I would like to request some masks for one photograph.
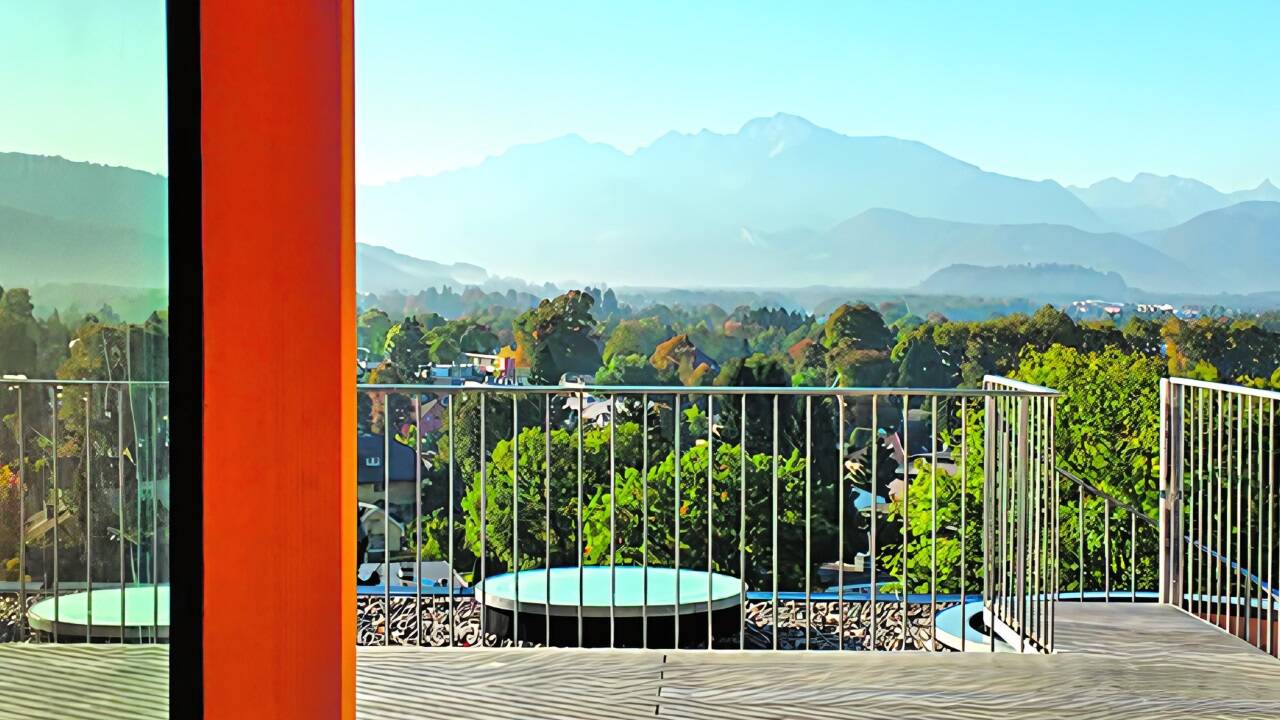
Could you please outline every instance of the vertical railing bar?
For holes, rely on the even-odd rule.
[[[1061,511],[1060,478],[1057,472],[1057,400],[1051,396],[1048,400],[1048,467],[1053,488],[1052,512],[1053,516],[1050,526],[1053,530],[1053,590],[1048,608],[1048,652],[1054,651],[1057,634],[1057,601],[1062,590],[1062,581],[1060,576],[1062,567],[1061,555],[1062,551],[1061,522],[1059,516]]]
[[[1196,598],[1196,561],[1195,544],[1198,539],[1197,530],[1197,514],[1200,508],[1198,495],[1199,441],[1197,430],[1199,403],[1199,392],[1193,388],[1187,400],[1190,414],[1184,417],[1186,424],[1184,435],[1190,438],[1186,443],[1189,468],[1184,484],[1187,489],[1187,510],[1185,524],[1185,533],[1191,539],[1186,544],[1186,556],[1184,560],[1186,578],[1183,609],[1194,614]]]
[[[1034,645],[1043,642],[1041,623],[1043,617],[1040,611],[1041,597],[1040,593],[1041,551],[1042,514],[1044,506],[1042,478],[1042,456],[1040,444],[1043,440],[1041,420],[1042,401],[1038,398],[1033,397],[1028,400],[1029,405],[1028,444],[1029,491],[1027,498],[1031,505],[1028,516],[1029,530],[1027,568],[1029,592],[1027,625],[1029,638]]]
[[[422,424],[421,395],[415,392],[414,398],[415,427],[414,431],[415,471],[415,519],[417,542],[415,549],[415,566],[414,570],[415,592],[415,625],[417,629],[417,643],[420,647],[423,643],[422,599],[422,553],[424,544],[423,538],[422,487],[422,452],[421,448]]]
[[[805,650],[811,650],[812,607],[810,574],[812,565],[811,554],[811,535],[812,435],[812,396],[805,396],[805,542],[804,569],[805,597]]]
[[[391,418],[389,410],[390,391],[383,394],[383,456],[382,460],[384,477],[383,490],[383,557],[384,561],[381,575],[384,591],[384,605],[385,621],[384,646],[389,646],[392,627],[392,612],[390,602],[390,590],[392,573],[390,565],[390,506],[389,497],[390,475],[390,444]]]
[[[480,487],[479,530],[480,551],[479,555],[480,577],[478,581],[473,580],[473,586],[487,581],[487,424],[487,393],[480,393],[479,408],[480,412],[479,445]],[[484,603],[480,603],[476,609],[479,614],[479,642],[481,647],[485,647],[488,641],[486,629],[486,614]]]
[[[707,452],[708,456],[707,479],[707,568],[706,591],[707,649],[711,650],[713,645],[712,598],[713,548],[714,518],[713,496],[714,470],[714,441],[713,437],[714,421],[714,396],[707,395]]]
[[[1243,421],[1244,409],[1244,397],[1237,394],[1235,406],[1236,410],[1235,423],[1236,433],[1235,456],[1235,473],[1232,485],[1235,496],[1233,521],[1230,528],[1235,542],[1229,542],[1228,560],[1236,565],[1229,575],[1230,589],[1230,603],[1233,611],[1232,634],[1239,636],[1241,611],[1238,606],[1240,591],[1240,572],[1241,562],[1244,558],[1240,557],[1242,514],[1243,508],[1241,486],[1244,476],[1244,425]]]
[[[1206,495],[1205,528],[1201,539],[1204,548],[1221,548],[1216,541],[1209,543],[1216,536],[1215,528],[1220,507],[1220,480],[1219,475],[1220,461],[1221,409],[1217,396],[1217,391],[1206,389],[1209,405],[1206,416],[1206,474],[1204,491]],[[1207,618],[1215,618],[1217,590],[1216,556],[1205,556],[1205,613]],[[1215,407],[1218,412],[1218,422],[1214,418]]]
[[[838,596],[837,600],[838,618],[837,634],[839,651],[845,651],[845,587],[844,576],[845,554],[845,508],[847,501],[845,493],[845,421],[843,396],[835,396],[834,399],[838,415],[837,428],[838,436],[837,449],[838,453],[837,464],[837,500],[838,522],[837,540],[838,544],[837,571]],[[872,487],[874,503],[874,482]]]
[[[1015,492],[1018,498],[1014,511],[1017,524],[1017,586],[1018,598],[1016,613],[1019,629],[1019,651],[1025,651],[1028,627],[1027,564],[1027,532],[1028,518],[1027,497],[1030,490],[1028,486],[1030,481],[1029,434],[1030,430],[1029,399],[1025,396],[1019,398],[1018,405],[1019,420],[1017,435],[1018,439],[1016,479],[1017,486]]]
[[[1058,544],[1058,482],[1054,454],[1054,398],[1045,398],[1044,403],[1044,428],[1045,440],[1042,449],[1045,456],[1044,471],[1047,485],[1048,522],[1049,536],[1045,538],[1048,545],[1046,550],[1049,567],[1046,583],[1046,651],[1053,652],[1056,607],[1058,592],[1057,580],[1058,568],[1057,548]]]
[[[1110,525],[1111,507],[1109,497],[1104,497],[1104,598],[1104,602],[1109,603],[1111,599],[1110,573],[1111,569],[1111,556]]]
[[[1182,581],[1179,607],[1190,613],[1194,589],[1192,572],[1194,532],[1195,491],[1194,478],[1196,464],[1194,431],[1195,425],[1195,405],[1196,399],[1194,393],[1188,396],[1186,388],[1180,388],[1180,399],[1183,405],[1190,409],[1189,416],[1185,410],[1180,413],[1181,424],[1179,429],[1180,439],[1179,448],[1182,456],[1183,472],[1178,484],[1179,490],[1185,501],[1178,503],[1181,517],[1182,534],[1192,536],[1192,542],[1183,542],[1184,552],[1180,560]],[[1133,541],[1136,546],[1137,542],[1136,536]]]
[[[1176,573],[1171,573],[1170,580],[1174,585],[1176,598],[1172,603],[1178,608],[1184,607],[1185,589],[1184,578],[1186,570],[1184,566],[1185,553],[1183,549],[1185,533],[1184,511],[1185,479],[1185,448],[1186,394],[1184,388],[1179,385],[1173,387],[1177,392],[1177,409],[1176,422],[1170,424],[1173,430],[1170,440],[1173,444],[1171,456],[1173,463],[1169,487],[1171,503],[1169,520],[1174,530],[1171,537],[1170,551],[1171,559],[1176,556],[1179,566]]]
[[[746,564],[745,559],[747,506],[746,501],[747,461],[747,433],[746,429],[747,405],[747,397],[745,393],[740,398],[739,458],[740,464],[740,486],[739,490],[740,508],[738,541],[739,559],[739,605],[740,611],[739,634],[739,650],[745,649],[746,603]]]
[[[1033,516],[1034,520],[1033,534],[1035,550],[1032,560],[1033,568],[1031,572],[1032,596],[1032,616],[1035,635],[1033,641],[1038,647],[1043,647],[1046,640],[1044,623],[1047,618],[1044,609],[1044,589],[1043,574],[1045,570],[1044,545],[1045,530],[1047,525],[1045,514],[1048,508],[1047,495],[1047,484],[1044,472],[1044,399],[1032,397],[1031,402],[1033,417],[1031,428],[1031,459],[1034,470]]]
[[[1172,567],[1172,536],[1173,532],[1171,520],[1173,499],[1170,490],[1173,463],[1171,459],[1173,415],[1171,394],[1178,389],[1169,379],[1161,378],[1159,382],[1158,489],[1158,503],[1159,537],[1157,554],[1159,560],[1158,583],[1159,603],[1174,604],[1169,594],[1173,584],[1170,579],[1170,571]]]
[[[1230,416],[1228,408],[1230,396],[1219,390],[1219,428],[1220,438],[1218,471],[1219,475],[1218,484],[1220,490],[1218,520],[1218,541],[1213,548],[1217,554],[1216,570],[1218,591],[1217,596],[1217,624],[1225,630],[1229,628],[1228,584],[1226,558],[1226,552],[1229,548],[1228,532],[1230,501],[1229,481],[1230,471],[1230,446],[1231,434],[1227,426]]]
[[[26,550],[25,531],[27,521],[26,512],[26,471],[25,456],[24,385],[18,384],[14,388],[17,394],[17,410],[18,482],[19,497],[17,529],[18,527],[19,561],[18,573],[19,591],[19,611],[17,621],[19,640],[25,640],[28,633],[27,610]],[[122,583],[121,596],[123,599],[123,561],[121,567]],[[123,549],[123,525],[122,523],[121,541]]]
[[[1136,537],[1137,533],[1136,516],[1132,511],[1129,511],[1131,521],[1130,526],[1130,603],[1136,603]]]
[[[992,492],[999,494],[993,509],[994,517],[992,536],[993,550],[997,553],[998,577],[994,578],[992,615],[1002,620],[1007,620],[1007,592],[1008,575],[1006,562],[1007,552],[1005,529],[1007,517],[1007,424],[1004,419],[1007,402],[1004,397],[996,397],[994,401],[996,414],[993,443],[993,461],[995,465]]]
[[[1008,591],[1009,573],[1008,558],[1009,554],[1007,528],[1009,509],[1009,494],[1010,488],[1008,463],[1010,454],[1008,450],[1009,444],[1009,426],[1005,418],[1008,400],[1002,397],[997,399],[999,421],[997,427],[998,434],[997,451],[999,458],[997,488],[1000,494],[1000,502],[997,526],[998,536],[1000,574],[998,596],[1001,619],[1007,622],[1009,618],[1009,595]]]
[[[1275,635],[1276,618],[1275,601],[1277,593],[1275,570],[1274,545],[1276,541],[1275,523],[1276,519],[1275,507],[1276,491],[1275,480],[1276,448],[1275,399],[1269,399],[1268,406],[1270,417],[1270,427],[1268,461],[1268,538],[1266,566],[1268,574],[1268,585],[1270,589],[1268,596],[1268,653],[1276,656]]]
[[[931,504],[930,508],[931,554],[930,597],[930,650],[937,650],[937,624],[936,620],[937,608],[937,501],[936,490],[937,468],[937,418],[938,406],[937,397],[933,396],[931,400],[931,465],[930,484]]]
[[[642,554],[641,600],[642,630],[642,648],[648,648],[648,556],[649,552],[648,535],[648,516],[649,512],[648,493],[648,415],[649,405],[647,393],[642,393],[641,398],[642,431],[641,435],[642,447],[641,461],[642,465],[641,477],[642,487],[642,540],[641,544]]]
[[[127,522],[124,509],[125,483],[124,460],[124,414],[125,404],[124,399],[125,387],[121,386],[117,392],[117,446],[116,450],[118,482],[117,492],[119,533],[120,615],[120,635],[122,645],[126,640],[126,591],[127,587],[126,564],[126,528]]]
[[[680,393],[675,393],[673,409],[674,431],[673,435],[674,473],[674,500],[673,509],[675,592],[673,603],[673,647],[678,650],[680,646],[681,575],[680,551],[681,481],[681,404]]]
[[[1033,407],[1035,411],[1033,455],[1035,459],[1036,476],[1035,517],[1036,527],[1035,531],[1036,545],[1034,581],[1034,607],[1036,634],[1035,642],[1042,648],[1047,644],[1047,618],[1045,593],[1047,586],[1044,575],[1046,571],[1046,542],[1049,504],[1048,499],[1048,479],[1045,466],[1046,418],[1047,403],[1045,398],[1033,398]]]
[[[92,641],[93,621],[92,537],[92,499],[91,444],[92,400],[93,386],[86,386],[85,391],[84,437],[85,487],[85,549],[87,621],[85,643]],[[19,582],[23,583],[23,578],[19,576]]]
[[[160,422],[157,412],[156,387],[152,386],[150,392],[150,425],[152,432],[150,453],[149,454],[151,469],[152,533],[152,551],[153,641],[159,643],[159,580],[159,560],[158,503],[159,487],[158,462],[158,449],[160,445]]]
[[[1213,481],[1216,511],[1213,515],[1212,523],[1215,527],[1211,531],[1216,539],[1212,547],[1214,554],[1211,564],[1212,572],[1211,587],[1212,591],[1211,604],[1211,616],[1215,625],[1224,628],[1225,607],[1223,602],[1225,597],[1223,583],[1222,552],[1225,548],[1225,536],[1223,528],[1226,500],[1224,475],[1224,448],[1227,435],[1224,434],[1225,418],[1225,405],[1223,392],[1215,389],[1214,393],[1218,414],[1214,429],[1215,456],[1213,461],[1214,477]]]
[[[1083,603],[1085,598],[1084,594],[1085,590],[1085,555],[1084,551],[1085,543],[1085,529],[1084,522],[1085,518],[1084,507],[1084,492],[1083,485],[1077,485],[1078,495],[1078,568],[1079,573],[1078,588],[1078,602]]]
[[[615,432],[618,408],[618,399],[617,394],[609,395],[609,482],[610,504],[610,555],[609,559],[610,579],[609,611],[610,623],[610,648],[616,647],[616,602],[615,598],[616,590],[616,505],[617,501],[616,488],[616,436]]]
[[[450,395],[445,398],[448,402],[448,453],[449,457],[448,478],[448,504],[447,515],[448,545],[447,549],[448,559],[448,615],[449,619],[448,646],[453,647],[456,641],[456,614],[454,549],[455,533],[454,522],[456,453],[455,452],[455,404],[457,397]]]
[[[1257,429],[1255,459],[1255,468],[1250,472],[1257,484],[1257,530],[1259,534],[1257,545],[1256,564],[1251,560],[1251,566],[1257,569],[1253,577],[1257,579],[1252,582],[1254,599],[1251,603],[1253,614],[1260,620],[1253,644],[1260,649],[1263,647],[1263,580],[1264,576],[1263,553],[1263,534],[1265,525],[1262,514],[1265,503],[1264,474],[1263,463],[1264,443],[1263,432],[1265,427],[1263,402],[1260,398],[1257,403]],[[1251,509],[1251,519],[1255,512]],[[1266,622],[1271,622],[1268,615]]]
[[[960,463],[957,476],[960,486],[960,576],[959,580],[960,592],[960,604],[963,613],[967,613],[967,587],[966,583],[967,569],[967,415],[967,397],[962,396],[960,402]],[[960,634],[960,651],[965,653],[967,633],[962,626]]]
[[[52,494],[53,508],[53,585],[54,621],[52,634],[54,643],[59,642],[60,608],[59,557],[60,496],[58,470],[59,463],[58,452],[59,445],[58,420],[58,402],[61,392],[61,388],[55,384],[52,395],[52,412],[51,416],[52,428],[52,476],[53,490]]]
[[[1200,597],[1197,614],[1207,617],[1209,613],[1211,592],[1211,562],[1204,552],[1204,548],[1208,546],[1208,536],[1211,532],[1213,505],[1213,490],[1211,486],[1213,457],[1212,425],[1213,397],[1212,392],[1198,388],[1197,393],[1200,397],[1199,419],[1200,449],[1200,489],[1201,499],[1198,523],[1197,539],[1200,545],[1198,572],[1200,576]],[[1209,407],[1204,406],[1207,397]]]
[[[878,420],[878,395],[871,395],[871,428],[869,444],[869,454],[871,458],[870,500],[869,531],[870,536],[869,581],[870,613],[869,646],[865,649],[874,650],[877,646],[877,606],[878,593],[877,570],[878,556],[877,533],[877,519],[879,499],[877,484],[878,478],[878,459],[880,447]]]
[[[519,397],[514,391],[512,397],[512,556],[513,590],[512,645],[518,647],[520,639],[519,624],[521,612],[519,577],[520,568],[519,543]]]
[[[1244,509],[1242,523],[1244,552],[1238,567],[1242,570],[1243,598],[1244,606],[1242,611],[1244,627],[1244,640],[1252,645],[1252,582],[1250,578],[1250,568],[1252,556],[1252,525],[1253,503],[1252,479],[1253,471],[1253,439],[1252,426],[1253,402],[1251,397],[1243,397],[1244,411],[1241,420],[1241,431],[1245,437],[1242,447],[1244,453],[1243,468],[1240,480],[1244,487],[1244,493],[1247,497],[1247,501],[1242,499],[1241,503]]]
[[[648,648],[648,558],[649,553],[648,532],[649,509],[648,490],[648,466],[649,402],[647,393],[642,395],[642,470],[641,474],[642,486],[642,591],[641,603],[642,609],[642,648]]]
[[[910,535],[909,514],[910,476],[910,455],[909,432],[910,395],[903,393],[901,433],[903,460],[903,487],[901,500],[902,522],[902,583],[900,588],[902,609],[901,626],[903,649],[906,649],[909,636],[908,627],[909,606],[908,599],[910,589],[908,568]]]
[[[1191,446],[1192,461],[1191,480],[1191,497],[1188,522],[1193,541],[1188,544],[1188,561],[1189,583],[1187,608],[1194,616],[1199,614],[1203,588],[1200,574],[1201,552],[1196,552],[1197,544],[1203,541],[1201,518],[1203,514],[1203,498],[1201,494],[1203,490],[1203,393],[1200,389],[1193,388],[1191,398],[1192,407],[1191,426],[1192,439]]]
[[[552,451],[550,420],[551,394],[544,395],[544,554],[543,576],[544,580],[544,644],[549,647],[551,643],[551,561],[550,546],[551,524],[551,449]]]
[[[771,573],[772,589],[772,649],[776,651],[779,645],[779,616],[778,565],[778,514],[779,508],[778,495],[779,473],[778,463],[779,445],[779,421],[778,417],[779,409],[779,396],[776,392],[773,396],[772,435],[772,513],[771,517],[772,535],[771,543],[772,559]]]
[[[982,601],[985,613],[990,617],[988,637],[990,642],[989,650],[994,653],[995,646],[994,617],[995,613],[994,594],[994,577],[992,557],[995,553],[993,548],[994,540],[993,518],[995,513],[994,489],[995,465],[994,461],[995,447],[995,405],[993,396],[985,395],[983,399],[983,432],[982,511],[983,515],[982,532]],[[987,389],[987,383],[982,386]]]
[[[576,532],[578,569],[577,580],[576,612],[578,648],[584,647],[584,630],[583,613],[585,564],[583,534],[584,530],[583,509],[583,468],[585,395],[581,391],[577,393],[577,503],[577,528]]]

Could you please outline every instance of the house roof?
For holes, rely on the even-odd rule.
[[[384,440],[381,435],[362,433],[357,438],[357,482],[363,484],[372,484],[381,483],[385,478],[386,469],[383,464]],[[416,477],[415,468],[415,454],[414,449],[392,439],[390,443],[389,454],[390,478],[392,482],[414,481]]]

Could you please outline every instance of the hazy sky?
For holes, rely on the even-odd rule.
[[[732,132],[748,119],[785,110],[847,134],[889,135],[919,140],[985,168],[1018,176],[1080,184],[1141,171],[1197,177],[1226,190],[1254,186],[1265,177],[1280,178],[1280,50],[1275,49],[1280,3],[1266,0],[1213,3],[1173,2],[983,3],[981,13],[966,3],[733,2],[450,2],[427,0],[357,0],[357,163],[360,182],[376,182],[467,165],[509,147],[573,132],[630,151],[669,130]],[[0,148],[163,171],[165,167],[163,0],[0,0]]]
[[[1197,3],[1180,1],[1039,3],[671,2],[452,2],[357,0],[357,176],[366,183],[468,165],[510,146],[574,132],[630,151],[669,130],[733,132],[750,118],[785,110],[846,134],[894,136],[919,140],[983,168],[1023,177],[1083,185],[1111,175],[1129,179],[1138,171],[1194,176],[1227,191],[1257,185],[1265,176],[1280,179],[1280,1]]]
[[[71,159],[126,166],[162,173],[167,169],[167,143],[164,0],[0,0],[0,150],[63,156]]]

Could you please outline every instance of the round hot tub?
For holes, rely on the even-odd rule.
[[[123,591],[119,588],[96,589],[89,592],[74,592],[43,599],[31,606],[28,612],[28,623],[32,629],[49,638],[57,636],[59,640],[83,641],[86,637],[93,641],[118,640],[122,638],[135,641],[152,639],[167,640],[169,633],[170,589],[168,585],[137,585],[126,587]]]
[[[633,647],[676,648],[678,631],[680,647],[706,646],[709,626],[713,638],[737,638],[740,621],[740,603],[746,588],[741,580],[722,574],[688,569],[624,566],[577,566],[526,570],[491,577],[475,585],[475,597],[484,607],[486,632],[518,642],[570,647]]]

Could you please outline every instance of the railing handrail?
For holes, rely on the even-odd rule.
[[[1126,510],[1149,526],[1154,528],[1158,527],[1158,520],[1149,516],[1143,511],[1125,502],[1121,501],[1058,465],[1055,470],[1062,477],[1074,483],[1091,494]]]
[[[1020,394],[1029,395],[1058,397],[1062,394],[1054,389],[1008,378],[1003,376],[989,374],[984,376],[983,381],[984,386],[989,384],[1002,386],[1016,391]]]
[[[475,393],[577,394],[581,393],[607,395],[734,395],[761,396],[784,395],[790,396],[895,397],[1020,397],[1033,396],[1056,397],[1059,393],[1051,389],[1025,384],[1007,389],[975,388],[835,387],[754,386],[750,387],[728,386],[684,386],[680,385],[650,386],[596,385],[515,385],[493,384],[451,385],[423,383],[417,384],[366,384],[356,385],[358,391],[410,391],[446,394]]]
[[[1251,396],[1266,399],[1280,401],[1280,392],[1227,383],[1214,382],[1182,377],[1171,377],[1166,379],[1170,384],[1202,389],[1219,391]]]
[[[80,379],[47,379],[16,377],[5,377],[0,379],[0,385],[10,386],[23,385],[35,386],[40,385],[69,386],[99,386],[106,385],[147,386],[164,387],[171,383],[167,380],[116,380],[98,379],[94,380]]]

